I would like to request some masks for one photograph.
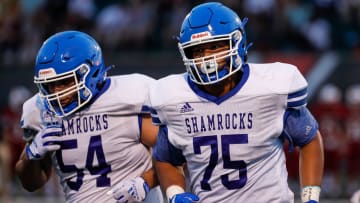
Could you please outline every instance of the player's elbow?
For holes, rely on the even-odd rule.
[[[23,178],[20,176],[19,175],[20,182],[22,186],[26,191],[30,192],[34,192],[41,188],[42,188],[43,184],[38,183],[40,182],[34,181],[35,182],[31,181],[27,180],[29,179]]]
[[[28,192],[34,192],[40,188],[41,187],[34,187],[34,185],[25,183],[23,182],[21,182],[23,188]]]
[[[15,168],[15,172],[22,186],[26,191],[30,192],[34,192],[39,189],[44,185],[43,180],[42,182],[40,178],[36,178],[33,173],[29,173],[29,171],[24,170],[21,166],[18,162]]]

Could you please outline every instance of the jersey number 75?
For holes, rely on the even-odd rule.
[[[196,137],[193,138],[193,146],[195,154],[201,154],[201,146],[210,146],[211,152],[209,163],[204,173],[203,179],[200,184],[203,190],[211,190],[211,187],[209,183],[213,171],[217,164],[220,152],[222,153],[223,163],[223,169],[239,169],[239,179],[235,180],[229,180],[228,174],[221,175],[221,181],[224,186],[229,190],[242,188],[246,184],[247,180],[247,167],[246,163],[242,160],[232,161],[230,158],[230,144],[244,144],[248,143],[248,134],[229,134],[225,135],[221,135],[221,150],[223,151],[219,152],[218,147],[218,139],[216,135]]]

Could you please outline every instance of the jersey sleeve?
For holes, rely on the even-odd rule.
[[[154,125],[165,125],[167,124],[166,120],[165,111],[163,108],[164,105],[162,105],[162,98],[164,98],[164,94],[163,96],[161,92],[163,92],[160,84],[158,83],[154,83],[151,87],[149,91],[149,105],[151,108],[151,113],[152,121]]]
[[[146,91],[144,102],[141,108],[141,113],[146,114],[150,114],[151,112],[151,107],[149,91],[150,87],[154,84],[156,80],[150,77],[146,76],[145,75],[143,80],[145,80],[144,83]]]
[[[188,98],[193,96],[192,92],[185,79],[185,74],[174,74],[159,79],[151,86],[150,91],[150,95],[149,99],[152,110],[151,109],[152,120],[154,125],[168,125],[169,121],[172,120],[177,111],[177,104],[185,98],[190,99]]]
[[[317,132],[318,128],[318,124],[317,122],[310,112],[306,107],[302,107],[298,109],[291,109],[291,108],[286,111],[284,117],[284,128],[282,136],[283,135],[287,139],[288,139],[291,145],[296,146],[302,147],[311,142],[314,138]]]
[[[307,89],[308,85],[307,82],[303,76],[297,68],[295,66],[291,79],[288,93],[287,102],[287,107],[297,109],[303,107],[301,106],[306,106],[307,102]]]
[[[24,132],[23,137],[24,140],[28,142],[32,140],[36,133],[41,130],[40,117],[40,111],[38,107],[40,104],[40,99],[37,94],[24,103],[23,106],[21,118],[20,125]]]
[[[155,160],[163,162],[168,162],[176,166],[179,166],[185,163],[185,158],[183,155],[181,150],[175,147],[169,142],[168,137],[168,131],[166,126],[161,126],[159,130],[158,137],[155,145],[153,149],[153,156]]]
[[[151,110],[152,123],[155,125],[161,125],[161,122],[158,115],[157,111],[153,108]]]
[[[156,80],[148,76],[141,74],[136,73],[132,74],[122,75],[113,76],[109,77],[111,81],[109,88],[100,96],[99,96],[95,102],[91,104],[92,109],[103,112],[110,112],[113,114],[125,115],[134,114],[150,114],[150,109],[148,101],[149,93],[149,87]]]
[[[124,101],[125,104],[126,102],[130,105],[139,106],[136,108],[140,111],[137,113],[144,114],[150,114],[151,112],[150,104],[149,99],[149,90],[152,85],[156,80],[153,78],[149,76],[141,74],[132,74],[128,75],[124,75],[120,77],[119,82],[120,86],[119,89],[123,89],[125,85],[127,89],[121,97],[123,97]]]

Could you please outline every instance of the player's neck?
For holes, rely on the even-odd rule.
[[[218,83],[210,85],[203,86],[199,87],[204,91],[216,97],[220,97],[225,95],[233,89],[238,84],[242,77],[242,71],[238,71],[238,72],[226,79]]]

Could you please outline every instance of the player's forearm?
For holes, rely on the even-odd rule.
[[[148,184],[150,188],[152,188],[158,185],[159,184],[157,178],[156,172],[154,168],[151,168],[151,169],[147,171],[141,175],[142,177],[146,182]]]
[[[321,184],[323,175],[324,159],[323,145],[321,136],[319,132],[317,132],[317,134],[315,138],[310,143],[303,147],[300,151],[300,181],[301,187],[308,186],[320,186]]]
[[[155,161],[155,165],[157,173],[161,188],[166,192],[166,191],[169,187],[170,186],[175,185],[179,186],[185,190],[185,180],[183,172],[177,167],[170,164],[170,163]]]
[[[29,160],[26,155],[24,151],[23,151],[18,161],[17,161],[15,170],[16,174],[19,178],[23,186],[27,191],[32,192],[42,187],[47,181],[50,175],[51,171],[50,165],[48,164],[44,164],[45,161],[50,161],[47,157],[43,158],[46,160],[33,161],[35,160]]]

